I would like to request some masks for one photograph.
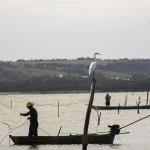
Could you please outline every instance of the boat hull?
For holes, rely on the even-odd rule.
[[[32,136],[34,137],[22,136],[14,136],[10,135],[9,137],[11,138],[14,143],[14,144],[19,145],[32,145],[49,144],[54,144],[59,145],[59,144],[61,145],[66,144],[64,145],[78,144],[82,144],[83,136],[84,135],[78,135],[62,136],[58,136],[60,137],[54,136],[40,136],[36,137]],[[115,135],[116,134],[103,134],[99,135],[95,134],[93,135],[88,135],[88,144],[113,144],[114,139]]]
[[[103,110],[119,110],[117,109],[124,110],[137,109],[138,109],[138,106],[110,106],[108,107],[104,106],[92,106],[92,108],[96,110],[96,109]],[[139,109],[150,109],[150,105],[145,106],[147,105],[143,106],[139,106]]]

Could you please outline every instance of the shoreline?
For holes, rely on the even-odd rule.
[[[90,93],[90,89],[89,91],[54,91],[42,92],[44,93],[40,92],[0,92],[0,95],[15,94],[44,94],[42,95],[47,94],[68,94],[77,93],[75,94],[82,93]],[[133,93],[140,92],[138,91],[112,91],[114,92],[108,91],[104,92],[100,91],[95,91],[95,93],[128,93],[128,92]],[[146,91],[139,91],[142,92],[148,92]]]

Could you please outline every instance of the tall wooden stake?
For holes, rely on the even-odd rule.
[[[139,103],[137,106],[137,114],[141,113],[139,111]]]
[[[99,114],[98,109],[96,106],[97,110],[97,114],[98,120],[98,125],[100,125],[101,111]]]
[[[87,150],[88,140],[88,135],[87,137],[88,133],[88,129],[90,117],[91,111],[92,106],[93,102],[95,89],[96,81],[94,78],[92,81],[91,88],[91,89],[90,93],[91,91],[90,98],[87,110],[86,115],[84,127],[83,135],[82,150]]]
[[[98,125],[100,125],[101,113],[101,111],[98,117]]]
[[[148,105],[149,93],[149,91],[147,91],[147,98],[146,105]]]
[[[126,106],[128,98],[129,97],[125,96],[125,102],[124,106]]]
[[[11,110],[12,108],[12,99],[11,101]]]
[[[58,102],[58,118],[59,116],[59,100]]]
[[[120,106],[120,102],[118,105],[118,113],[119,115]]]
[[[138,101],[136,101],[137,107],[137,114],[141,113],[139,111],[139,106],[141,102],[140,100],[140,96]]]

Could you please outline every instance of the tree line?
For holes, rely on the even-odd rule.
[[[91,80],[90,78],[84,78],[86,79],[80,78],[76,78],[74,77],[70,79],[71,78],[64,78],[62,79],[57,77],[53,78],[49,78],[39,77],[41,78],[36,78],[28,79],[23,81],[7,82],[0,82],[0,92],[37,92],[41,93],[54,92],[61,92],[59,91],[66,92],[64,91],[69,92],[74,91],[78,92],[83,91],[90,92]],[[103,79],[103,80],[96,78],[96,91],[101,92],[114,92],[133,91],[149,91],[150,83],[150,79],[134,81],[114,80]]]
[[[44,60],[43,59],[37,60],[19,60],[15,62],[0,62],[0,92],[38,92],[42,93],[53,92],[65,91],[69,92],[74,91],[79,91],[77,92],[84,91],[89,92],[91,84],[91,79],[88,75],[88,70],[89,66],[93,59],[88,57],[86,58],[81,57],[75,60],[60,59]],[[111,91],[109,92],[126,91],[145,91],[149,90],[150,76],[150,59],[134,59],[130,60],[126,58],[122,59],[114,60],[106,59],[108,60],[99,60],[99,64],[97,64],[96,71],[95,76],[96,74],[96,90],[100,92],[106,92]],[[124,75],[128,75],[127,80],[121,79],[121,75]],[[121,74],[119,78],[109,78],[117,75]],[[58,73],[58,74],[54,76],[51,74],[53,71],[53,74]]]

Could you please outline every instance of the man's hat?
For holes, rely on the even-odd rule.
[[[34,106],[34,102],[28,102],[26,105],[26,107]]]

